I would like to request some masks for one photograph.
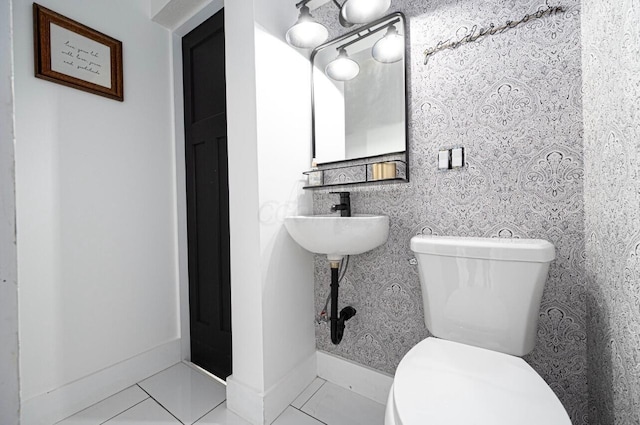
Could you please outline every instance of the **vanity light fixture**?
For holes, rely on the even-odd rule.
[[[286,32],[286,39],[289,44],[295,47],[306,49],[311,49],[316,47],[328,39],[328,30],[321,24],[317,22],[311,15],[309,9],[306,5],[310,0],[304,0],[296,5],[300,10],[299,16],[297,22]]]
[[[382,63],[393,63],[399,61],[403,58],[404,50],[404,38],[399,34],[395,25],[390,25],[387,30],[387,32],[384,37],[377,41],[372,48],[372,55],[375,60]]]
[[[340,14],[343,19],[348,22],[354,24],[364,24],[375,20],[383,16],[390,6],[392,0],[346,0],[341,7]]]
[[[356,77],[359,73],[360,68],[357,62],[347,56],[346,48],[358,42],[366,37],[387,29],[387,34],[374,44],[371,54],[376,61],[383,63],[393,63],[402,59],[404,52],[404,38],[399,34],[395,25],[400,22],[400,19],[396,19],[374,29],[368,28],[362,33],[358,32],[356,38],[337,47],[338,52],[338,57],[327,65],[325,72],[329,77],[337,81],[347,81]]]
[[[316,21],[311,15],[307,4],[312,0],[302,0],[295,5],[300,11],[297,22],[286,32],[286,39],[289,44],[295,47],[306,49],[312,49],[323,43],[328,37],[328,30],[321,24]],[[345,0],[342,5],[336,0],[331,0],[340,11],[338,16],[340,24],[344,27],[350,27],[356,24],[365,24],[383,16],[390,6],[391,0]]]
[[[337,81],[347,81],[353,79],[359,74],[360,68],[357,62],[349,58],[345,48],[344,47],[339,50],[338,57],[327,65],[325,72],[329,77]]]

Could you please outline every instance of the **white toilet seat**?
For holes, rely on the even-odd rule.
[[[389,398],[385,421],[385,425],[515,425],[571,425],[570,420],[560,401],[540,376],[521,358],[472,346],[435,338],[427,338],[411,349],[398,366]]]

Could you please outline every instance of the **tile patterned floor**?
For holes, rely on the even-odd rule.
[[[199,370],[183,363],[179,363],[84,410],[58,423],[57,425],[244,425],[251,425],[227,409],[225,401],[226,391],[224,385]],[[321,379],[317,377],[276,420],[272,425],[384,425],[384,406],[352,392]]]

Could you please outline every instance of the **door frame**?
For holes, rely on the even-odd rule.
[[[180,318],[181,358],[190,362],[191,354],[189,291],[188,258],[187,212],[185,145],[184,108],[183,89],[182,38],[224,7],[224,0],[213,0],[171,32],[172,87],[174,123],[175,159],[176,229],[177,251],[177,279],[179,283],[178,291]]]

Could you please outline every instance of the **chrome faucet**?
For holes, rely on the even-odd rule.
[[[331,212],[341,211],[340,212],[341,217],[351,217],[350,192],[330,192],[333,194],[340,194],[340,203],[331,206]]]

